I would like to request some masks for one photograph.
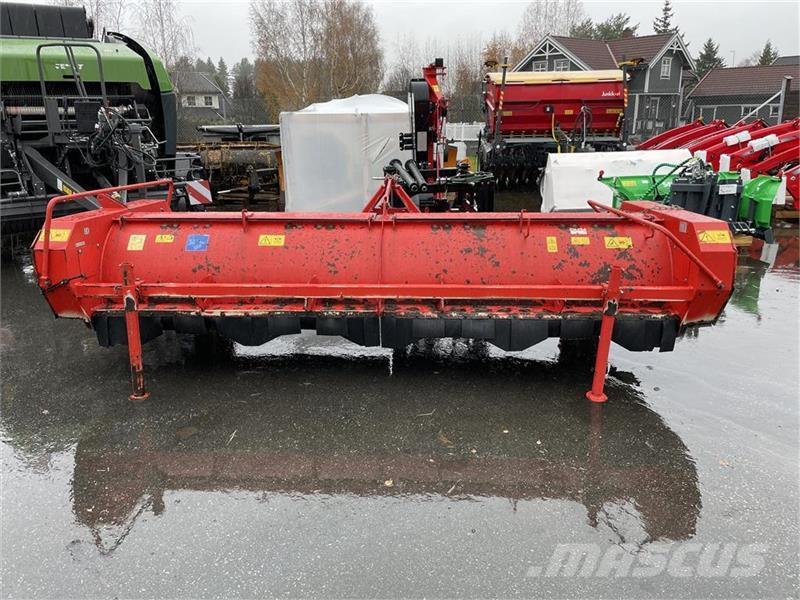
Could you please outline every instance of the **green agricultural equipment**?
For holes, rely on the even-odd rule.
[[[613,190],[613,203],[615,207],[628,200],[650,200],[674,205],[695,212],[727,221],[732,233],[751,235],[770,241],[772,237],[771,221],[773,200],[781,187],[781,178],[764,175],[743,182],[739,172],[715,172],[700,159],[690,158],[677,165],[665,164],[658,165],[650,175],[606,176],[601,172],[598,180]]]
[[[120,33],[105,33],[101,41],[93,38],[94,28],[83,8],[7,3],[0,4],[0,192],[0,220],[4,234],[39,227],[47,201],[56,195],[153,180],[165,176],[183,178],[190,175],[190,157],[176,155],[176,94],[161,60],[135,40]],[[92,198],[81,201],[88,207],[95,205]]]

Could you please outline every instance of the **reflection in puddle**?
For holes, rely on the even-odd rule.
[[[519,503],[554,499],[583,505],[588,526],[603,529],[621,542],[640,544],[655,540],[682,540],[693,536],[701,503],[695,466],[680,438],[626,384],[613,384],[614,401],[602,408],[583,401],[578,392],[587,383],[564,363],[507,359],[499,361],[468,353],[458,360],[439,357],[434,362],[424,349],[399,359],[391,378],[374,367],[386,357],[350,359],[330,356],[286,355],[265,363],[250,360],[248,384],[231,391],[231,400],[221,401],[211,390],[188,406],[184,401],[164,399],[146,406],[129,407],[95,423],[77,442],[72,499],[76,519],[91,530],[99,550],[109,552],[121,544],[143,514],[176,510],[164,497],[177,492],[238,493],[258,501],[277,495],[321,501],[332,497],[355,504],[367,498],[391,498],[418,506],[433,502],[478,502],[492,498],[507,498],[512,512]],[[242,369],[241,358],[231,368]]]

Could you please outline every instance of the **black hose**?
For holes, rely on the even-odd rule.
[[[427,192],[428,186],[426,181],[421,173],[418,165],[413,159],[409,159],[405,164],[405,168],[418,184],[420,192]]]
[[[403,184],[412,192],[418,192],[419,187],[414,179],[405,169],[401,161],[397,159],[393,159],[389,164],[395,171],[395,173],[399,179],[401,179]]]

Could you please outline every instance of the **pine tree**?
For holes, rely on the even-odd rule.
[[[216,75],[216,67],[213,61],[210,57],[207,57],[207,58],[205,62],[205,72],[211,75]]]
[[[229,74],[227,65],[222,57],[220,57],[216,70],[215,81],[220,89],[224,92],[226,96],[230,96]]]
[[[233,82],[233,98],[254,98],[256,93],[255,82],[255,72],[254,65],[245,57],[240,62],[235,64],[232,70]]]
[[[723,58],[719,56],[719,45],[714,43],[712,38],[708,38],[704,44],[696,62],[697,77],[703,77],[709,71],[714,68],[724,67],[725,65]]]
[[[764,66],[771,65],[778,57],[778,53],[777,49],[772,46],[771,40],[768,39],[765,44],[762,50],[758,59],[758,65]]]
[[[569,33],[570,37],[592,39],[595,37],[596,32],[594,23],[591,18],[586,18],[572,26]]]
[[[630,22],[631,16],[624,13],[611,14],[612,15],[604,21],[596,24],[594,38],[605,41],[615,40],[623,38],[635,37],[639,24],[631,25]]]
[[[662,15],[653,20],[653,28],[656,34],[673,33],[678,30],[672,26],[672,22],[673,14],[670,0],[664,0],[664,4],[662,8]]]

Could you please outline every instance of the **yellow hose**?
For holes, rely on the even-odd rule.
[[[561,149],[560,147],[560,143],[559,143],[555,133],[555,112],[553,111],[551,119],[551,132],[552,138],[557,145],[557,153],[560,153]]]

